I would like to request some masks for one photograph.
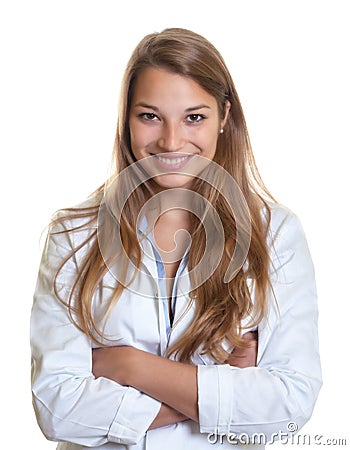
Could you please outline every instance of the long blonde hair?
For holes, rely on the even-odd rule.
[[[251,225],[251,240],[246,263],[230,282],[224,283],[223,278],[234,252],[237,232],[235,219],[226,201],[217,189],[203,182],[197,183],[196,189],[208,200],[218,213],[225,233],[225,251],[213,275],[190,293],[190,302],[194,302],[195,308],[194,318],[190,326],[176,343],[169,350],[169,354],[184,362],[190,362],[195,351],[199,350],[220,362],[226,361],[227,354],[222,345],[224,341],[232,346],[245,347],[242,337],[242,321],[250,317],[250,326],[257,325],[262,319],[267,309],[267,293],[270,285],[269,276],[269,251],[267,243],[267,235],[270,219],[268,201],[273,199],[261,179],[252,152],[243,111],[231,76],[220,54],[210,42],[194,32],[177,28],[172,28],[145,36],[133,52],[126,69],[122,85],[118,123],[114,150],[115,174],[118,174],[136,161],[130,145],[129,114],[135,81],[141,72],[148,67],[160,68],[191,78],[217,100],[220,116],[224,117],[226,101],[230,101],[231,107],[224,131],[218,138],[214,160],[234,178],[244,196],[249,209]],[[58,296],[68,307],[75,324],[97,343],[101,343],[104,337],[102,330],[97,327],[93,314],[93,301],[95,293],[108,270],[108,265],[102,255],[95,230],[69,257],[86,245],[88,250],[83,263],[80,267],[69,297],[64,299]],[[136,256],[136,267],[140,266],[142,254],[137,238],[136,227],[137,215],[141,207],[152,195],[152,180],[139,186],[128,199],[120,219],[120,233],[126,254]],[[93,206],[66,210],[59,220],[63,221],[69,218],[87,218],[84,227],[96,225],[98,212],[103,200],[105,184],[95,192]],[[192,242],[188,257],[188,270],[197,266],[204,251],[205,236],[202,224],[196,223],[191,234]],[[125,288],[118,282],[110,302],[111,309]],[[254,301],[247,281],[248,277],[254,281]],[[58,275],[68,260],[64,260],[57,273],[55,283]]]

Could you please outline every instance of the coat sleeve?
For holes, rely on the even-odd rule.
[[[90,447],[101,445],[109,441],[124,444],[135,444],[141,439],[156,416],[160,408],[159,402],[131,387],[124,387],[111,380],[102,377],[95,379],[92,373],[92,347],[89,338],[75,326],[70,319],[66,306],[59,301],[53,290],[53,281],[57,268],[62,261],[72,250],[72,232],[58,234],[49,233],[40,265],[31,316],[32,384],[33,403],[39,425],[48,440],[71,442]],[[72,257],[64,267],[58,280],[58,288],[63,297],[67,293],[77,271],[76,261]]]
[[[274,296],[271,295],[267,320],[259,326],[258,367],[240,369],[229,365],[211,365],[198,367],[198,388],[200,429],[202,433],[230,434],[247,438],[261,433],[267,440],[273,440],[299,430],[310,417],[322,383],[318,346],[317,322],[318,318],[317,299],[313,265],[302,227],[297,217],[289,211],[274,213],[271,225],[273,236],[271,278]]]

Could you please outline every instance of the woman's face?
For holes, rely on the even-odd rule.
[[[225,125],[230,105],[227,101],[225,119],[220,118],[216,99],[203,89],[198,83],[187,77],[169,72],[163,69],[147,68],[140,73],[136,80],[131,104],[129,121],[131,142],[131,148],[136,159],[140,160],[147,157],[151,157],[152,166],[159,175],[153,177],[161,188],[186,187],[194,178],[180,173],[186,170],[186,166],[195,154],[213,161],[220,129]]]

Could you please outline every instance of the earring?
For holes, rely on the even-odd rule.
[[[224,130],[222,129],[220,129],[220,134],[223,134]]]

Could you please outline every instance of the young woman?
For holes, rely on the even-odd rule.
[[[242,110],[232,79],[219,52],[203,37],[184,29],[168,29],[145,37],[136,48],[127,66],[123,83],[115,147],[115,174],[82,205],[59,212],[52,221],[40,267],[31,320],[33,402],[39,424],[47,439],[59,441],[58,449],[106,448],[111,449],[203,449],[218,445],[229,448],[240,443],[263,444],[298,430],[310,418],[321,384],[317,331],[317,305],[313,266],[300,222],[290,210],[277,204],[264,186],[255,165]]]

